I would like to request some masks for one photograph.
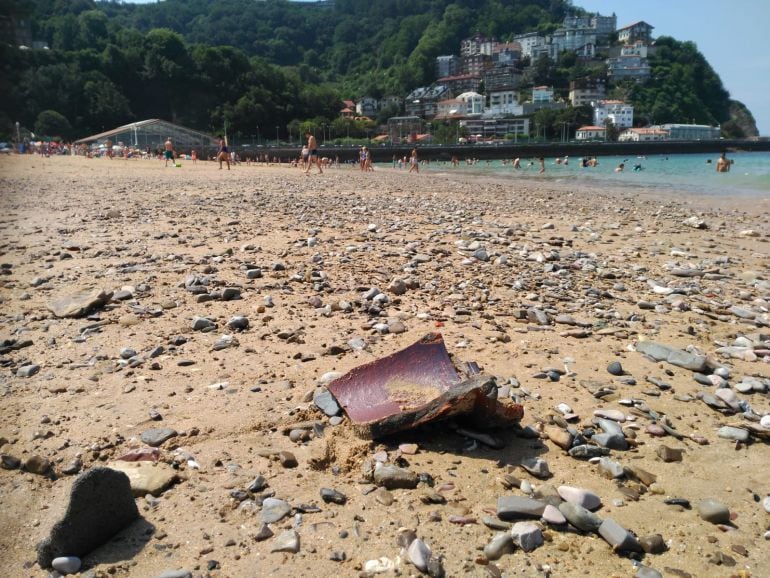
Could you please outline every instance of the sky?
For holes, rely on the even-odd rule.
[[[572,0],[572,4],[603,15],[616,14],[619,28],[642,19],[654,27],[653,36],[670,36],[680,41],[693,41],[720,78],[733,99],[744,103],[754,116],[760,135],[770,137],[770,0]],[[127,0],[137,2],[155,0]]]

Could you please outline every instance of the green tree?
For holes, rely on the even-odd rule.
[[[38,137],[58,137],[69,138],[71,135],[72,128],[67,118],[60,113],[54,110],[44,110],[38,115],[34,125],[34,129]]]

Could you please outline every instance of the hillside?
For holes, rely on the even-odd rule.
[[[251,134],[270,125],[272,134],[298,133],[302,124],[337,123],[335,134],[361,135],[374,127],[351,121],[341,127],[338,118],[341,98],[404,96],[416,87],[429,84],[436,79],[435,57],[458,52],[461,40],[477,32],[505,41],[526,31],[552,32],[568,13],[582,13],[567,0],[384,0],[374,3],[341,0],[294,4],[283,0],[173,0],[139,5],[87,0],[5,0],[0,7],[6,21],[27,23],[29,40],[46,44],[51,50],[21,50],[7,37],[0,49],[3,69],[0,86],[5,96],[0,113],[0,133],[9,135],[16,120],[25,127],[69,137],[80,136],[137,119],[159,117],[211,132],[221,131],[226,123],[234,134]],[[620,87],[644,117],[663,123],[665,118],[690,118],[703,123],[726,123],[743,109],[740,103],[733,104],[717,76],[694,45],[669,39],[652,63],[654,81],[640,87]],[[586,63],[570,62],[568,58],[535,71],[533,78],[551,83],[563,97],[569,81],[587,72]],[[751,113],[728,125],[732,136],[752,136]],[[604,65],[599,60],[587,68],[601,71]]]

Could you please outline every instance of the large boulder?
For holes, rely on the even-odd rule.
[[[98,289],[83,290],[73,294],[59,297],[52,300],[48,303],[48,308],[56,317],[63,318],[74,318],[86,316],[90,312],[105,305],[112,298],[112,292]]]

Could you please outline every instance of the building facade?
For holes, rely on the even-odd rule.
[[[573,107],[584,106],[589,105],[593,102],[604,100],[606,97],[606,80],[603,78],[584,77],[570,82],[569,99]]]
[[[633,126],[633,122],[634,110],[633,106],[617,100],[603,100],[594,103],[594,113],[593,118],[595,126],[602,126],[608,121],[619,128],[629,128]]]
[[[606,140],[606,128],[599,126],[586,125],[581,127],[576,130],[576,140],[584,141],[587,140]]]

